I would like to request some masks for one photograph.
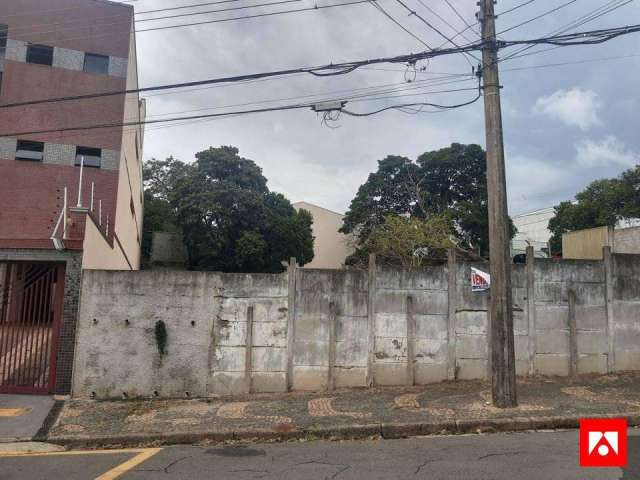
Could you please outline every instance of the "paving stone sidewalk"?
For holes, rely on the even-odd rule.
[[[624,373],[605,376],[582,376],[572,380],[565,378],[534,378],[520,379],[518,385],[519,407],[511,409],[497,409],[490,404],[490,386],[486,382],[472,381],[448,382],[417,387],[359,389],[312,393],[294,393],[224,398],[162,400],[155,399],[103,401],[68,401],[48,435],[48,441],[73,447],[126,446],[232,441],[331,438],[362,438],[376,436],[388,438],[443,433],[461,433],[563,428],[576,428],[580,417],[626,416],[631,426],[640,423],[640,373]]]

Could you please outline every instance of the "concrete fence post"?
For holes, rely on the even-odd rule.
[[[615,338],[614,323],[615,323],[613,307],[614,287],[613,257],[611,247],[605,246],[603,249],[603,256],[605,275],[605,300],[607,323],[607,338],[608,344],[607,367],[607,372],[611,373],[615,371]]]
[[[288,274],[288,306],[287,329],[287,371],[286,375],[287,379],[287,390],[290,391],[293,385],[293,368],[295,337],[296,296],[297,282],[297,272],[298,268],[296,259],[292,257],[289,262],[287,270]]]
[[[254,307],[250,305],[247,309],[246,336],[245,349],[245,387],[247,393],[252,393],[252,378],[253,364],[252,360],[253,334],[254,312]]]
[[[457,341],[456,328],[457,292],[456,276],[457,272],[457,257],[455,248],[449,248],[447,256],[448,278],[448,307],[447,330],[447,352],[448,356],[447,373],[447,379],[451,381],[456,379],[457,375],[456,354],[456,345]]]
[[[375,320],[376,298],[376,291],[377,273],[376,258],[375,254],[369,254],[368,277],[368,307],[367,311],[368,319],[368,349],[366,383],[369,388],[374,384],[374,362],[375,358],[374,354],[375,346]]]
[[[416,334],[416,321],[414,313],[414,300],[413,296],[409,295],[406,300],[407,336],[407,362],[406,385],[412,387],[415,383],[415,366],[416,356],[415,352]]]
[[[527,246],[526,251],[526,265],[525,269],[526,281],[527,313],[528,329],[528,343],[529,375],[532,376],[535,374],[536,341],[536,315],[535,292],[535,259],[533,246]]]
[[[328,371],[327,390],[332,392],[335,388],[335,374],[336,352],[336,332],[337,310],[336,304],[332,301],[329,306],[329,333],[328,364]]]
[[[578,349],[577,338],[576,315],[576,296],[575,285],[573,282],[569,282],[568,289],[568,318],[569,340],[569,374],[572,378],[577,375]]]

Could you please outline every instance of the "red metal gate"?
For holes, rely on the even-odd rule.
[[[44,394],[53,392],[55,384],[56,358],[62,312],[64,285],[64,265],[47,263],[33,263],[0,263],[0,393],[25,393]]]

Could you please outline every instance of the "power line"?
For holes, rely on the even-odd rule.
[[[174,115],[201,111],[257,105],[276,102],[306,99],[317,97],[325,97],[329,95],[334,97],[315,101],[320,102],[335,100],[335,95],[342,94],[352,94],[354,95],[340,97],[340,99],[351,100],[358,98],[364,98],[368,96],[417,90],[429,87],[441,86],[467,82],[475,80],[475,78],[468,78],[455,80],[449,79],[431,79],[421,80],[414,82],[404,82],[378,85],[352,89],[347,89],[296,96],[234,104],[180,111],[174,111],[150,116],[157,117],[165,115]],[[456,89],[422,92],[420,94],[452,93],[459,91],[466,91],[466,89]]]
[[[496,15],[498,17],[503,16],[512,12],[528,5],[536,1],[534,0],[528,0],[505,11],[501,12]]]
[[[246,9],[277,5],[300,2],[304,0],[278,0],[280,1],[256,4],[212,10],[200,12],[192,12],[154,18],[142,19],[136,20],[136,24],[146,22],[163,20],[183,17],[187,17],[201,15]]]
[[[459,30],[455,27],[442,16],[433,9],[426,4],[423,0],[417,0],[419,4],[439,19],[443,23],[451,29],[454,33],[458,34]],[[464,35],[464,31],[458,35],[468,42],[474,42]]]
[[[524,67],[518,67],[503,69],[501,69],[501,72],[521,71],[525,70],[547,68],[571,65],[583,64],[621,59],[640,57],[640,54],[632,54],[628,55],[624,55],[580,60],[537,65],[528,66]]]
[[[243,75],[217,78],[205,80],[155,86],[82,95],[25,101],[0,105],[0,108],[6,108],[58,102],[80,100],[154,91],[170,90],[180,88],[227,83],[260,79],[269,77],[284,76],[301,73],[305,73],[320,77],[338,75],[349,73],[360,67],[384,63],[406,63],[452,53],[459,53],[462,49],[455,48],[412,54],[357,61],[313,67],[296,68],[283,70],[248,74]]]
[[[219,4],[236,2],[241,0],[217,0],[217,1],[194,4],[172,7],[162,8],[158,9],[135,12],[135,15],[141,15],[153,13],[157,13],[167,11],[173,11],[183,9],[191,8],[195,8],[203,6],[207,6]]]
[[[443,110],[455,109],[470,105],[478,101],[482,96],[480,91],[477,96],[472,100],[454,105],[444,105],[425,102],[412,103],[390,106],[378,109],[378,110],[367,112],[356,112],[345,109],[341,109],[341,112],[351,116],[360,117],[365,117],[375,115],[393,109],[398,110],[402,108],[419,107],[431,107]]]
[[[173,84],[166,84],[157,86],[64,97],[25,101],[0,105],[0,108],[4,108],[87,99],[173,89],[216,84],[228,83],[301,73],[305,73],[320,77],[340,75],[350,73],[361,67],[385,63],[413,64],[418,61],[440,56],[483,49],[485,43],[481,41],[474,44],[461,47],[427,51],[415,54],[409,54],[339,63],[313,67],[306,67],[249,74]],[[575,45],[585,45],[602,43],[622,35],[640,31],[640,24],[630,26],[584,32],[577,32],[570,34],[528,40],[496,41],[497,48],[506,48],[514,45],[529,44],[545,44],[566,46]]]
[[[416,40],[428,49],[432,51],[432,47],[419,37],[408,29],[398,21],[391,15],[381,6],[377,2],[373,1],[368,2],[377,9],[381,13],[405,32]]]
[[[136,33],[169,29],[186,27],[235,21],[239,20],[259,18],[283,14],[296,13],[310,11],[315,11],[319,10],[358,4],[369,3],[377,0],[358,0],[343,3],[324,5],[317,5],[310,7],[267,13],[244,16],[231,18],[180,24],[156,27],[136,30]]]
[[[549,35],[554,35],[564,33],[572,28],[576,28],[599,18],[629,3],[634,0],[612,0],[595,9],[590,11],[574,20],[549,33]],[[509,60],[536,53],[540,53],[553,49],[548,49],[523,55],[522,53],[535,47],[534,45],[521,48],[500,60],[501,61]]]
[[[206,114],[179,117],[175,117],[164,119],[144,120],[125,122],[99,124],[87,126],[81,126],[8,133],[3,135],[9,137],[22,137],[30,135],[63,132],[93,130],[98,129],[127,127],[172,122],[186,120],[192,120],[214,118],[235,115],[241,115],[279,111],[293,110],[314,107],[318,102],[313,103],[297,104],[237,111]],[[367,116],[391,109],[395,109],[416,106],[429,106],[441,109],[453,109],[472,104],[480,98],[480,92],[474,100],[454,105],[442,105],[429,103],[425,102],[393,106],[381,109],[377,111],[364,114],[360,114],[342,109],[340,110],[350,115],[357,116]],[[473,88],[474,91],[478,89]]]
[[[161,26],[136,30],[135,33],[164,30],[185,27],[219,23],[279,15],[284,14],[298,13],[359,4],[374,2],[378,0],[356,0],[347,2],[325,5],[315,5],[311,7],[296,9],[283,10],[275,12],[241,16],[229,18],[208,20],[199,22],[185,23]],[[67,38],[57,39],[57,42],[66,42],[88,38],[96,38],[128,34],[130,33],[130,16],[124,21],[94,24],[92,27],[111,27],[119,25],[127,24],[127,30],[112,30],[97,34],[68,37]],[[44,31],[28,32],[31,36],[36,35],[44,35],[54,33],[58,33],[63,30],[77,30],[78,26],[74,25],[66,28]],[[22,36],[27,33],[21,32]]]
[[[432,90],[428,91],[424,90],[417,93],[394,95],[397,93],[412,89],[416,90],[436,86],[435,82],[427,85],[414,86],[414,83],[404,83],[407,88],[401,89],[378,90],[369,93],[338,97],[340,98],[332,97],[314,100],[313,104],[324,103],[322,102],[347,100],[352,103],[377,101],[410,96],[415,96],[431,94],[450,93],[468,91],[474,91],[478,88],[463,88],[443,90]],[[242,107],[259,105],[278,101],[303,99],[344,92],[349,92],[350,90],[328,92],[321,94],[304,95],[302,96],[234,104],[196,110],[168,112],[157,116],[166,115],[175,115],[197,111],[214,109],[215,110],[236,107]],[[148,131],[157,129],[174,127],[188,124],[220,119],[216,118],[210,119],[206,118],[202,119],[198,118],[194,120],[177,121],[169,125],[150,127],[145,129],[145,136]],[[94,131],[86,130],[81,133],[68,133],[73,130],[69,130],[64,134],[60,134],[55,138],[59,139],[71,136],[75,139],[81,137],[94,137],[101,134]],[[119,128],[126,134],[133,132],[137,130],[137,126],[133,127],[124,128],[119,124],[111,124],[110,126],[102,128],[100,130]],[[461,82],[461,80],[451,81],[445,84]],[[424,82],[432,82],[440,79],[431,79]],[[229,117],[239,116],[237,114],[230,114]],[[388,92],[391,95],[381,96],[375,95],[383,95]],[[25,133],[17,133],[16,137]],[[463,81],[469,81],[475,79],[466,79]],[[437,85],[442,85],[446,83],[442,82]],[[350,91],[361,90],[359,89],[354,89]]]
[[[461,47],[452,39],[443,34],[440,30],[433,26],[430,22],[425,19],[415,11],[410,8],[401,0],[396,0],[397,4],[398,3],[410,13],[410,15],[413,15],[435,32],[457,48]],[[479,61],[476,57],[472,56],[475,59]]]
[[[463,23],[468,29],[470,29],[479,36],[479,34],[477,31],[473,30],[473,26],[468,23],[465,19],[459,12],[450,2],[449,0],[444,0],[445,2],[456,15]]]
[[[516,25],[501,31],[496,34],[501,35],[505,33],[513,30],[537,20],[568,6],[578,1],[576,0],[571,0],[543,13],[525,21]]]
[[[400,4],[403,8],[409,12],[409,14],[414,16],[417,18],[429,28],[434,31],[448,42],[455,46],[459,48],[460,46],[455,43],[452,39],[447,36],[434,26],[428,21],[414,10],[409,7],[401,0],[396,0],[396,2]]]

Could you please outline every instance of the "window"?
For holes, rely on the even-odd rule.
[[[27,46],[27,56],[26,61],[29,63],[39,64],[51,66],[53,63],[53,47],[48,46],[44,45],[38,45],[32,44]]]
[[[85,167],[101,168],[101,149],[97,148],[85,147],[78,146],[76,149],[75,165],[80,167],[82,160]]]
[[[33,161],[43,161],[44,144],[43,142],[20,140],[18,140],[17,144],[16,157],[15,155],[16,160]]]
[[[6,48],[8,35],[8,26],[5,24],[0,24],[0,57],[4,57],[6,52]]]
[[[6,55],[6,49],[8,33],[8,26],[5,24],[0,24],[0,93],[2,86],[2,81],[4,65],[4,59]]]
[[[99,74],[108,74],[109,62],[109,57],[101,55],[86,53],[84,61],[84,71],[88,73]]]

